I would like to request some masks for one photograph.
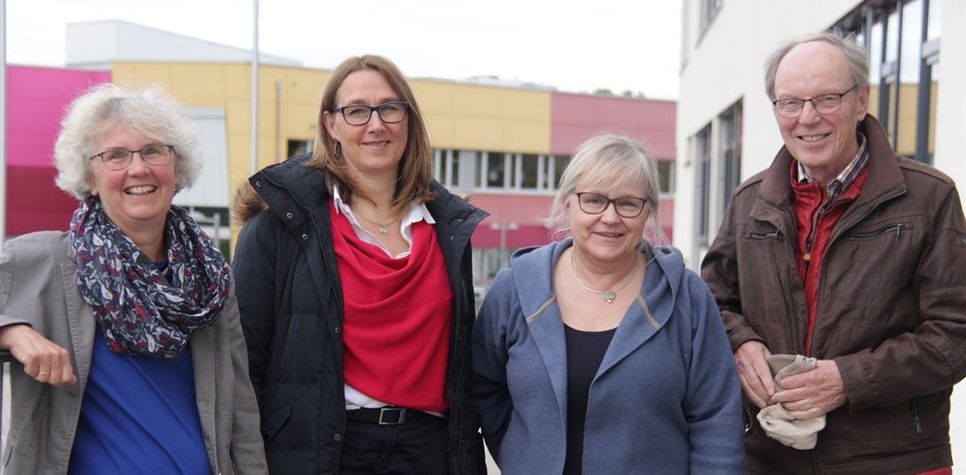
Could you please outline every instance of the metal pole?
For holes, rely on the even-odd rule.
[[[7,173],[6,142],[6,63],[6,0],[0,0],[0,244],[1,246],[6,236],[7,186],[6,171]]]
[[[275,150],[275,162],[278,163],[282,161],[282,152],[281,152],[283,144],[281,142],[281,97],[283,81],[281,80],[276,80],[275,83]]]
[[[259,46],[258,42],[259,30],[259,0],[253,0],[254,9],[253,20],[253,41],[252,56],[251,101],[252,107],[251,111],[250,144],[250,171],[253,175],[258,169],[258,135],[259,113]]]

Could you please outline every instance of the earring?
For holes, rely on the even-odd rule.
[[[336,159],[340,159],[342,155],[342,150],[341,143],[337,141],[335,144],[335,150],[334,155]]]

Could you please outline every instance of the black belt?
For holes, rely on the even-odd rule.
[[[363,408],[346,411],[346,419],[351,421],[358,422],[371,423],[381,425],[400,425],[405,423],[409,419],[417,419],[427,417],[433,418],[437,417],[421,411],[397,407],[383,407],[381,408]]]
[[[412,411],[405,408],[393,407],[384,407],[380,408],[363,408],[346,411],[346,418],[351,421],[373,423],[380,425],[399,425],[405,423],[407,416],[420,411]]]

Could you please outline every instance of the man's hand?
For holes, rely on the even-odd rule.
[[[818,360],[816,369],[783,378],[779,383],[783,389],[773,395],[772,402],[781,403],[791,416],[797,419],[809,419],[824,415],[845,404],[847,399],[844,386],[839,369],[833,360]]]
[[[772,396],[776,394],[776,384],[772,377],[766,358],[771,354],[767,347],[761,342],[752,340],[741,344],[735,352],[734,356],[738,369],[742,387],[746,397],[760,408],[764,408],[771,404]]]
[[[63,348],[44,337],[27,325],[21,324],[15,324],[0,328],[0,348],[9,349],[13,357],[23,364],[25,373],[39,382],[49,384],[53,386],[73,385],[77,382],[69,353]]]

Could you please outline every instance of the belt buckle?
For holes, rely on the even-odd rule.
[[[395,425],[404,424],[406,417],[406,408],[388,407],[382,407],[379,412],[378,425]],[[389,417],[386,417],[388,413]]]

